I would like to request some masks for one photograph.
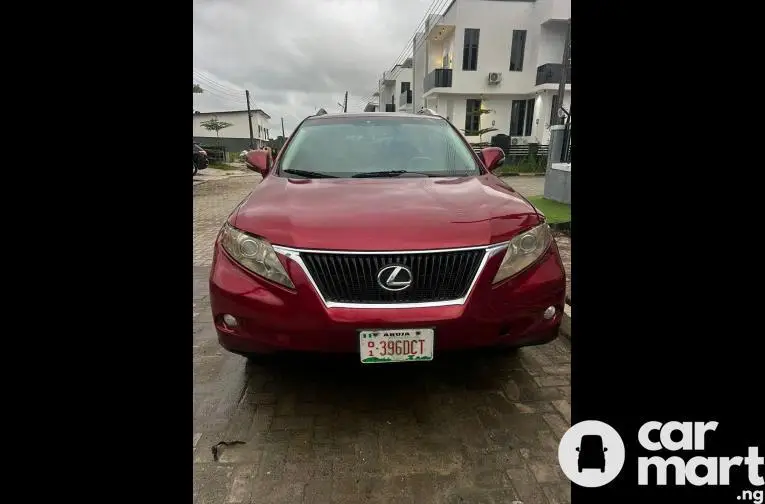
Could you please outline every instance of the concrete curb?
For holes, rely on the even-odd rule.
[[[504,177],[514,177],[518,176],[523,177],[544,177],[546,173],[524,173],[513,172],[509,173],[501,173],[497,176]]]
[[[565,337],[571,341],[571,309],[570,300],[567,296],[566,303],[564,306],[564,312],[560,328],[560,333]]]
[[[571,222],[552,223],[548,224],[552,230],[560,232],[570,237],[571,233]]]

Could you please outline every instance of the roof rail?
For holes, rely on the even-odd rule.
[[[422,108],[416,113],[418,114],[425,115],[438,116],[438,114],[434,111],[431,109],[426,108]]]

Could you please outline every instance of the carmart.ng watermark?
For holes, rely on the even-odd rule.
[[[757,446],[749,446],[745,456],[719,457],[707,457],[699,455],[688,458],[679,455],[689,452],[699,452],[705,450],[705,439],[719,427],[719,422],[668,422],[648,421],[639,429],[637,438],[642,448],[652,452],[670,451],[679,454],[666,457],[658,454],[638,457],[638,486],[655,485],[729,486],[731,472],[745,470],[750,484],[755,487],[762,487],[765,483],[759,469],[765,462]],[[559,462],[564,473],[575,483],[581,486],[596,487],[608,484],[619,474],[624,463],[624,446],[618,433],[606,423],[595,421],[585,421],[573,425],[562,437],[559,448]],[[763,504],[763,489],[743,490],[736,499]],[[669,466],[673,468],[674,478],[670,481],[668,477]]]

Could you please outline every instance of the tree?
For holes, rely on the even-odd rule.
[[[286,142],[286,140],[283,136],[279,135],[276,139],[270,139],[266,142],[271,149],[275,157],[278,154]]]
[[[193,84],[193,94],[199,94],[203,93],[204,90],[197,84]]]
[[[484,134],[496,131],[498,131],[498,129],[494,127],[487,127],[489,128],[484,128],[473,131],[460,130],[467,136],[479,136],[479,142],[483,143],[482,136]],[[481,116],[492,113],[494,110],[480,108],[478,112],[480,117]]]
[[[219,121],[216,117],[212,119],[208,120],[200,123],[202,127],[209,131],[215,131],[218,144],[219,148],[220,145],[219,131],[223,129],[228,128],[234,124],[227,122],[223,121]]]
[[[479,137],[479,142],[483,142],[482,137],[482,135],[488,133],[496,131],[498,131],[498,129],[494,127],[490,127],[488,128],[484,128],[477,131],[476,133]]]

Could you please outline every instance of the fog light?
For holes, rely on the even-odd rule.
[[[556,309],[554,306],[550,306],[545,310],[543,315],[544,319],[548,320],[552,319],[555,315],[556,313]]]
[[[238,323],[237,319],[233,316],[229,314],[224,314],[222,317],[223,322],[228,326],[231,327],[235,327],[239,324]]]

